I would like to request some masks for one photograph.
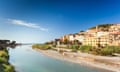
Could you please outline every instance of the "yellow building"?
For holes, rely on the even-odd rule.
[[[94,37],[86,37],[83,42],[83,46],[84,45],[96,46],[97,44],[97,39]]]
[[[84,45],[98,46],[104,46],[109,45],[109,32],[94,32],[96,33],[93,33],[89,34],[91,33],[86,34],[83,44]]]

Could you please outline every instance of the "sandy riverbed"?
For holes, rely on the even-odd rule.
[[[85,53],[77,52],[78,53],[70,52],[66,52],[62,53],[62,54],[56,51],[52,50],[44,50],[36,49],[36,50],[45,55],[51,57],[58,59],[67,61],[77,63],[82,65],[96,67],[96,68],[108,70],[107,72],[120,72],[120,57],[112,57],[98,56],[93,55]]]

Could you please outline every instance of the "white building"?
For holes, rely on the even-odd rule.
[[[75,38],[74,34],[70,34],[69,37],[68,41],[69,40],[70,41],[74,41],[75,39]]]
[[[107,36],[105,35],[109,35],[109,32],[99,31],[101,32],[97,32],[96,35],[96,37],[100,37],[104,35]]]
[[[83,42],[85,38],[84,35],[78,35],[80,34],[76,35],[75,36],[74,40],[77,40],[82,43]]]

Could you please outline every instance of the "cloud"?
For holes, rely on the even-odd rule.
[[[8,23],[16,25],[22,26],[30,28],[38,29],[42,31],[48,31],[48,29],[42,27],[34,23],[26,22],[22,20],[10,19],[8,19]]]

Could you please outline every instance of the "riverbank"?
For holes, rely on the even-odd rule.
[[[9,62],[9,54],[7,50],[8,49],[2,49],[4,50],[0,50],[0,72],[15,72],[14,68]]]
[[[52,50],[46,50],[34,49],[45,55],[50,57],[58,59],[67,61],[76,63],[82,65],[88,66],[92,67],[90,66],[97,68],[106,70],[106,72],[120,72],[120,57],[113,57],[99,56],[89,54],[85,53],[77,52],[78,53],[73,52],[69,52],[59,53],[58,51]]]

